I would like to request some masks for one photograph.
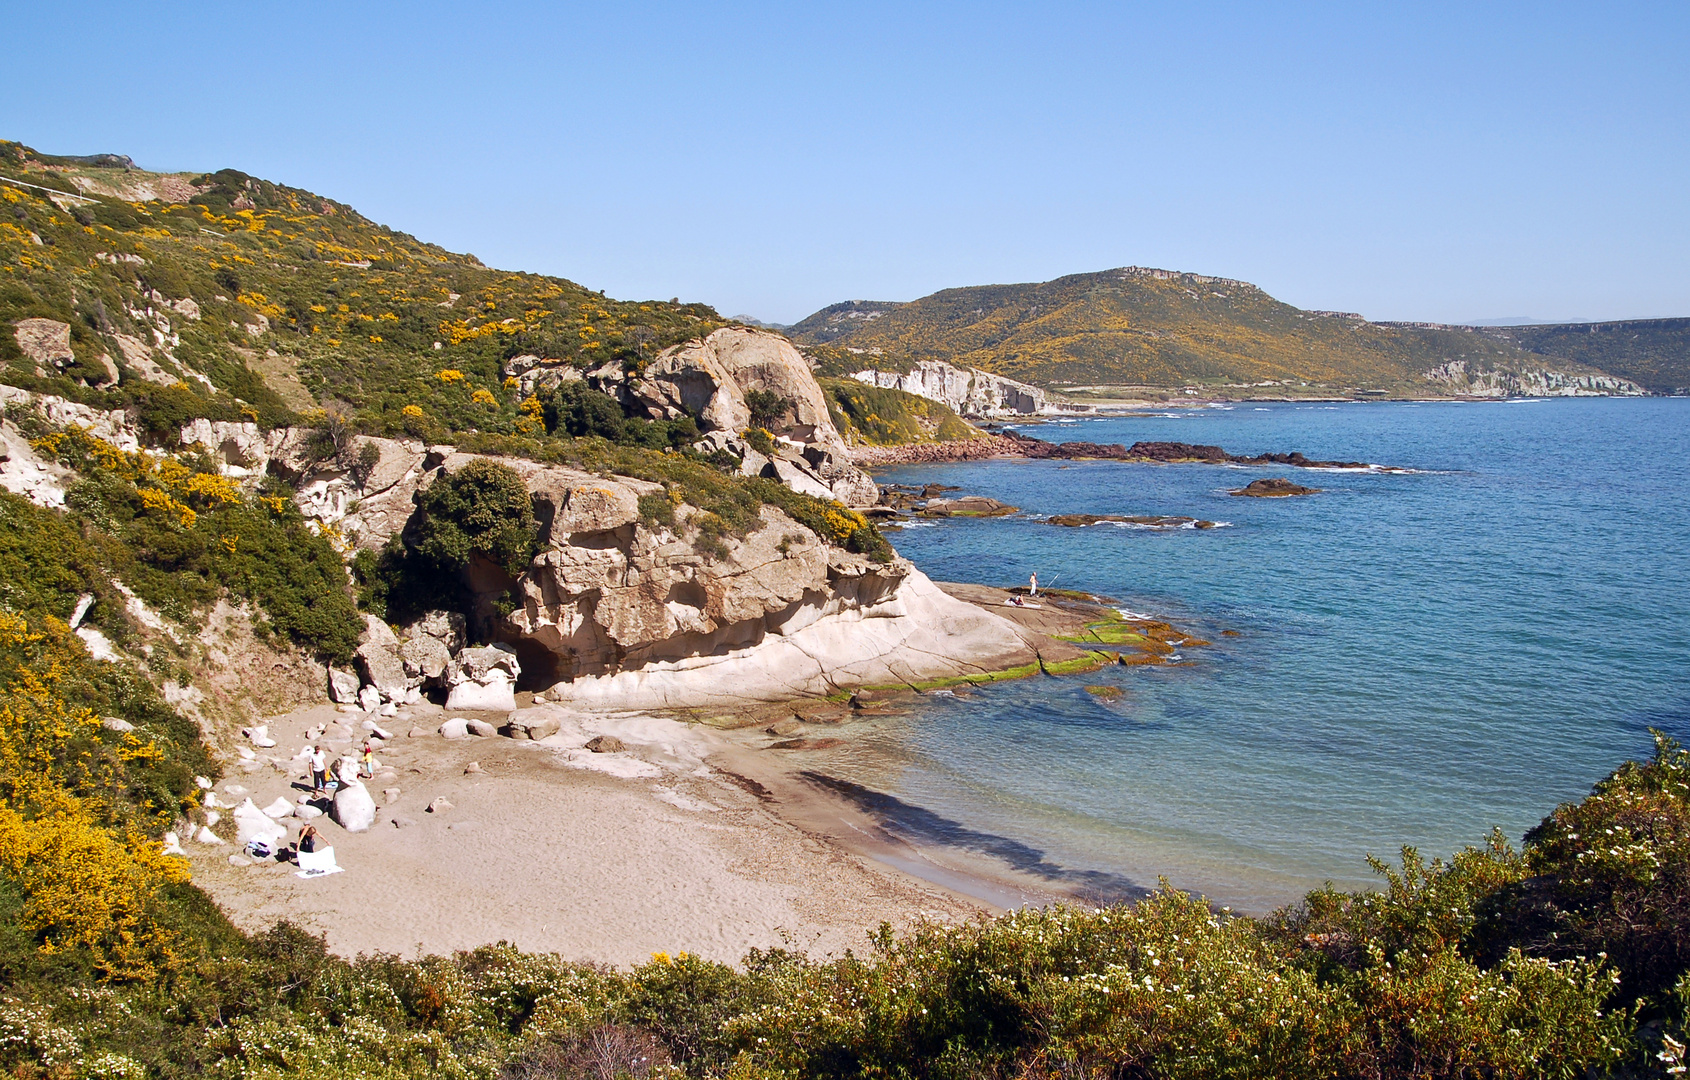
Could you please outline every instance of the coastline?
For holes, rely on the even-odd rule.
[[[244,859],[233,846],[187,842],[195,879],[239,926],[258,931],[283,918],[324,936],[335,953],[438,954],[500,940],[577,960],[628,966],[659,952],[684,951],[734,964],[752,947],[786,946],[822,956],[860,947],[883,920],[900,929],[923,919],[949,923],[1019,906],[1132,899],[1144,892],[1131,881],[1049,865],[1040,853],[812,770],[805,750],[840,746],[841,723],[887,715],[913,688],[863,689],[851,703],[822,700],[674,712],[586,711],[545,703],[561,723],[558,733],[534,743],[492,736],[445,739],[437,731],[450,712],[425,702],[384,718],[319,704],[267,719],[276,748],[216,785],[212,795],[225,818],[248,797],[259,808],[304,796],[303,765],[296,755],[314,733],[333,755],[354,748],[366,719],[391,731],[368,789],[379,805],[372,829],[356,834],[317,818],[345,873],[301,881],[290,863]],[[1036,640],[1045,670],[1090,670],[1102,656],[1052,635],[1081,633],[1104,608],[1075,601],[1024,610],[1003,605],[1010,591],[946,584],[956,598],[1008,615]],[[618,740],[623,750],[594,754],[585,744],[599,735]],[[1032,669],[975,676],[980,680],[1039,674]],[[284,816],[293,840],[304,821]]]

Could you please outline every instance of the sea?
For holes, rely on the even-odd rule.
[[[1042,586],[1093,592],[1125,611],[1165,619],[1212,644],[1180,653],[1190,663],[999,683],[960,697],[926,697],[905,715],[861,721],[845,746],[816,759],[815,772],[883,806],[917,842],[961,847],[1049,880],[1123,895],[1164,881],[1243,911],[1269,911],[1327,883],[1350,890],[1378,884],[1367,856],[1396,860],[1405,844],[1441,858],[1499,831],[1513,843],[1561,802],[1578,799],[1621,762],[1651,753],[1651,728],[1690,742],[1690,400],[1653,398],[1414,403],[1240,403],[1023,425],[1023,433],[1056,441],[1209,443],[1239,454],[1300,451],[1310,458],[1370,462],[1408,472],[1007,460],[879,469],[881,484],[946,484],[1019,507],[1013,517],[914,522],[889,534],[898,550],[934,579],[1014,587],[1036,572]],[[1186,516],[1217,522],[1210,530],[1051,526],[1046,518],[1059,513]],[[1270,475],[1322,489],[1312,497],[1234,498],[1227,491]],[[1116,685],[1119,698],[1100,700],[1086,685]]]

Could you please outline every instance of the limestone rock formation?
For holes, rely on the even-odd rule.
[[[1055,412],[1085,411],[1080,409],[1059,409],[1052,406],[1043,389],[974,368],[963,368],[941,361],[921,361],[912,364],[907,372],[883,371],[868,369],[854,373],[852,377],[868,385],[899,390],[945,404],[961,416],[976,418],[993,418]]]
[[[511,711],[515,709],[514,688],[521,669],[514,648],[502,643],[486,647],[462,649],[454,659],[445,679],[450,692],[446,705],[447,709],[488,710]]]
[[[1555,369],[1521,370],[1482,367],[1464,360],[1451,360],[1424,373],[1423,378],[1452,392],[1466,396],[1489,398],[1528,397],[1640,396],[1648,392],[1633,382],[1592,369],[1572,370]]]
[[[851,462],[843,439],[833,424],[823,394],[803,356],[780,334],[729,326],[701,339],[665,350],[640,373],[628,374],[617,364],[607,364],[586,374],[589,384],[621,401],[626,408],[657,420],[693,415],[705,435],[701,449],[727,449],[746,461],[746,474],[767,476],[817,496],[835,498],[849,506],[870,506],[879,497],[871,479]],[[760,390],[790,403],[775,432],[777,448],[773,460],[747,446],[742,436],[752,422],[746,394]]]

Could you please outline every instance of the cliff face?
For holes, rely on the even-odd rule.
[[[478,615],[521,659],[524,684],[547,688],[555,700],[626,707],[647,707],[822,694],[861,682],[930,678],[1022,662],[1027,649],[1008,622],[944,597],[904,559],[881,564],[834,548],[774,507],[763,507],[761,524],[713,558],[687,542],[698,510],[680,506],[675,529],[648,525],[639,519],[638,498],[657,485],[546,468],[527,477],[542,525],[543,549],[513,584],[520,604],[506,616],[496,617],[490,603],[511,584],[494,576],[487,579]]]
[[[908,373],[868,369],[854,373],[851,377],[868,385],[899,390],[943,403],[963,417],[986,418],[1027,415],[1053,411],[1044,391],[1030,385],[973,368],[963,368],[941,361],[920,361],[912,364]]]
[[[1596,371],[1571,371],[1551,369],[1508,370],[1470,366],[1464,359],[1444,363],[1424,373],[1425,379],[1455,394],[1466,396],[1494,398],[1521,397],[1639,396],[1648,392],[1631,381]]]

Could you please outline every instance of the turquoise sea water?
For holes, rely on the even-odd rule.
[[[1500,826],[1514,841],[1560,801],[1578,797],[1618,762],[1649,751],[1649,726],[1690,738],[1690,400],[1597,400],[1504,403],[1244,405],[1025,427],[1040,438],[1129,443],[1146,438],[1218,444],[1235,453],[1281,451],[1410,467],[1413,474],[1013,461],[893,468],[877,474],[882,483],[948,483],[1022,507],[1016,518],[937,522],[892,533],[896,547],[935,579],[1010,585],[1037,571],[1043,584],[1107,594],[1131,610],[1166,617],[1214,642],[1191,667],[1114,669],[1095,677],[1029,680],[985,689],[966,700],[927,699],[912,715],[865,723],[847,748],[817,761],[818,771],[898,800],[931,840],[1005,852],[1053,878],[1154,885],[1158,877],[1250,910],[1276,906],[1327,880],[1355,887],[1372,882],[1364,854],[1392,856],[1404,842],[1443,856]],[[1229,523],[1209,531],[1053,527],[1038,518],[1062,512],[1187,515]],[[1299,499],[1233,499],[1224,490],[1272,474],[1326,489]],[[1127,691],[1117,704],[1094,701],[1083,684],[1110,680]]]

